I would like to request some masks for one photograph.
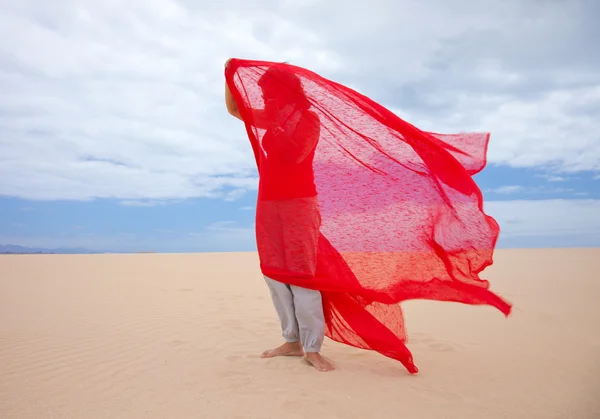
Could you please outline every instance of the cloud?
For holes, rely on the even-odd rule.
[[[17,233],[0,234],[0,244],[11,244],[39,248],[82,248],[93,251],[106,252],[168,252],[173,253],[198,252],[237,251],[247,251],[255,249],[255,240],[254,229],[252,225],[241,226],[231,221],[225,221],[212,224],[196,231],[182,233],[167,229],[156,229],[143,233],[134,233],[126,231],[111,235],[99,233],[77,232],[66,232],[56,235],[21,235]],[[168,240],[164,239],[168,236]]]
[[[500,194],[510,194],[514,193],[521,192],[525,189],[523,186],[515,185],[506,185],[508,186],[504,186],[489,190],[492,192]]]
[[[124,201],[120,201],[120,205],[124,206],[137,207],[150,207],[160,205],[166,205],[168,201],[146,200],[122,200]]]
[[[485,205],[485,211],[496,219],[501,227],[501,239],[500,244],[508,245],[546,247],[569,246],[576,244],[582,246],[600,246],[600,200],[586,199],[568,200],[560,199],[552,200],[530,200],[488,201]]]
[[[312,0],[308,3],[267,0],[221,4],[213,1],[135,0],[129,2],[60,0],[50,3],[26,0],[0,4],[0,194],[42,200],[115,198],[127,203],[205,197],[233,200],[256,188],[256,170],[243,126],[224,112],[222,63],[230,56],[291,61],[354,87],[394,109],[422,128],[438,131],[491,130],[489,163],[518,167],[547,167],[554,176],[582,171],[600,172],[600,51],[593,45],[600,33],[594,17],[600,13],[598,3],[592,0],[507,2],[463,0],[450,3],[439,0],[426,3],[386,0],[374,0],[362,6],[350,7],[340,0]]]
[[[486,201],[484,210],[497,220],[501,228],[501,232],[498,247],[543,247],[600,246],[600,199],[583,199],[573,200],[553,199],[551,200],[528,200]],[[256,250],[255,241],[254,226],[227,220],[211,224],[205,228],[197,231],[180,233],[169,230],[155,230],[160,234],[136,234],[125,231],[116,235],[107,235],[76,232],[55,236],[26,236],[15,233],[0,235],[0,244],[7,243],[26,246],[54,248],[58,247],[73,248],[82,247],[96,251],[136,252],[141,251],[174,252],[227,251],[252,251]],[[165,240],[165,234],[169,234],[169,240]]]
[[[535,176],[546,179],[549,182],[563,182],[567,180],[567,178],[563,176],[549,175],[539,174]]]
[[[495,188],[485,189],[484,192],[500,195],[522,194],[526,194],[531,196],[543,194],[544,195],[557,195],[565,197],[572,196],[579,196],[577,197],[585,196],[589,194],[587,191],[578,191],[574,188],[558,187],[544,185],[534,186],[508,185]],[[549,182],[553,182],[550,179]]]

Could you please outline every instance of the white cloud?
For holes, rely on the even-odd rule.
[[[266,0],[220,4],[214,1],[138,0],[126,3],[109,0],[60,0],[49,3],[26,0],[0,3],[0,194],[35,199],[92,199],[97,197],[122,199],[123,205],[202,196],[233,200],[256,187],[254,162],[242,124],[227,115],[223,105],[222,63],[230,56],[291,61],[356,87],[373,98],[389,105],[424,129],[439,131],[491,130],[490,163],[522,167],[548,166],[555,172],[600,171],[600,54],[592,41],[600,36],[595,19],[598,6],[592,1],[555,2],[487,1],[462,0],[450,3],[439,0],[426,3],[380,0],[352,8],[340,0],[315,0],[307,4]]]
[[[494,192],[500,194],[510,194],[514,193],[521,192],[525,189],[523,186],[515,185],[506,185],[508,186],[497,187],[499,188],[492,189],[489,191]]]
[[[587,199],[571,200],[554,199],[556,200],[527,200],[489,201],[485,203],[485,211],[500,223],[501,231],[498,247],[558,247],[581,246],[600,246],[600,200]],[[124,233],[112,236],[79,232],[55,236],[22,236],[15,233],[0,235],[0,244],[7,243],[26,246],[51,248],[62,247],[73,248],[82,247],[94,250],[105,250],[130,252],[145,251],[172,252],[207,251],[246,251],[255,250],[254,225],[239,225],[232,221],[222,221],[210,225],[202,230],[183,234],[166,230],[155,230],[161,234],[142,234]],[[164,234],[169,234],[169,240],[164,240]]]
[[[533,167],[541,165],[548,165],[561,172],[574,172],[591,170],[600,171],[600,131],[600,84],[592,89],[588,87],[552,92],[537,100],[510,100],[482,118],[478,125],[482,128],[486,127],[493,132],[495,140],[490,143],[490,158],[492,162],[506,164],[517,167]],[[572,110],[583,107],[589,107],[597,109],[596,115]]]
[[[600,200],[586,199],[569,200],[557,199],[555,200],[523,200],[501,201],[489,201],[485,203],[485,211],[496,219],[501,227],[501,238],[507,245],[518,245],[526,243],[534,243],[538,247],[566,246],[575,244],[600,246]]]
[[[253,250],[255,246],[254,226],[240,226],[232,222],[219,222],[193,232],[179,233],[169,229],[155,229],[147,233],[134,233],[124,232],[112,235],[80,232],[67,232],[63,234],[48,236],[19,235],[18,233],[0,234],[0,245],[5,244],[19,245],[28,247],[52,249],[57,248],[82,248],[93,251],[126,252],[175,252],[242,251]],[[168,234],[168,240],[164,239]]]
[[[120,205],[126,206],[137,207],[150,207],[160,205],[166,205],[168,201],[144,200],[124,200],[120,202]]]
[[[508,185],[495,188],[485,189],[486,193],[492,193],[502,195],[507,195],[519,193],[524,193],[529,195],[542,194],[546,195],[550,194],[555,195],[570,196],[568,195],[584,196],[589,193],[585,191],[578,191],[573,188],[566,188],[542,185],[536,186],[527,186],[527,187],[519,185]],[[550,179],[549,182],[553,182]]]
[[[172,234],[174,233],[173,230],[163,229],[155,229],[151,230],[157,233],[164,234]]]
[[[206,197],[236,198],[246,190],[256,188],[254,163],[242,124],[227,115],[224,109],[222,65],[227,57],[239,53],[253,57],[272,58],[291,56],[317,63],[327,58],[309,31],[266,12],[251,12],[247,16],[208,10],[190,11],[176,1],[158,0],[151,2],[139,1],[116,7],[111,1],[88,1],[83,8],[79,2],[64,1],[55,7],[40,7],[39,2],[22,2],[18,5],[0,5],[0,125],[3,133],[0,143],[0,194],[36,199],[88,199],[96,197],[120,198],[125,200]],[[268,45],[253,36],[258,23],[273,21],[273,35],[280,40],[279,45]],[[235,191],[219,193],[225,187]],[[295,41],[287,43],[283,34]]]
[[[548,175],[539,174],[535,176],[546,179],[549,182],[563,182],[567,180],[568,179],[564,176]]]

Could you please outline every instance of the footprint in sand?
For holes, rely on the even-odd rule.
[[[226,355],[225,360],[231,362],[235,362],[246,359],[260,359],[260,355],[255,353],[251,353],[243,351],[238,351],[230,353],[227,357]]]
[[[417,345],[423,345],[429,349],[433,351],[442,352],[450,352],[458,349],[462,346],[457,343],[437,340],[425,334],[421,334],[417,333],[409,337],[409,343],[411,342]]]
[[[307,405],[317,405],[320,407],[325,407],[329,406],[332,402],[326,400],[320,399],[316,400],[307,396],[300,396],[302,397],[295,396],[295,400],[287,400],[281,404],[281,408],[287,411],[291,411],[296,412],[301,411],[306,408]]]
[[[447,352],[455,351],[458,347],[456,345],[448,342],[434,342],[427,345],[428,348],[434,351]]]
[[[221,327],[223,327],[236,331],[240,331],[244,330],[244,328],[242,322],[238,320],[232,319],[234,320],[230,320],[224,321]]]

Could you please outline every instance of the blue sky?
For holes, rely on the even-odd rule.
[[[197,198],[160,202],[150,200],[128,201],[109,199],[98,199],[87,201],[69,201],[59,200],[37,201],[5,197],[0,199],[0,216],[3,222],[0,228],[0,236],[11,243],[34,247],[84,247],[92,250],[133,252],[139,251],[177,252],[230,251],[255,250],[253,225],[256,191],[250,190],[233,201],[207,198]],[[600,187],[591,174],[581,174],[568,178],[560,178],[526,169],[514,169],[491,166],[476,177],[486,197],[486,210],[501,223],[502,231],[499,247],[560,247],[600,245]]]
[[[256,188],[254,162],[242,125],[224,112],[222,64],[230,56],[294,62],[361,91],[423,129],[438,132],[491,131],[488,168],[475,177],[486,197],[486,211],[502,225],[499,247],[600,246],[600,52],[593,45],[600,35],[596,21],[600,7],[593,1],[470,1],[416,3],[390,0],[372,0],[367,7],[341,7],[341,0],[313,0],[310,7],[297,2],[255,1],[252,10],[234,2],[222,7],[210,1],[136,0],[115,8],[107,1],[60,1],[46,7],[33,0],[0,4],[0,243],[37,247],[81,247],[101,251],[150,251],[169,252],[254,250],[253,222]]]

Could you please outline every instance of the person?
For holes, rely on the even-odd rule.
[[[250,109],[242,115],[228,86],[225,82],[225,99],[228,113],[254,128],[264,130],[260,143],[258,163],[259,167],[259,187],[256,214],[256,239],[262,266],[289,275],[298,275],[304,278],[314,277],[316,270],[317,252],[320,233],[320,217],[317,192],[314,180],[313,161],[320,134],[320,121],[303,92],[301,80],[282,66],[270,67],[261,77],[258,83],[260,87],[264,104],[263,108]],[[263,275],[271,295],[272,301],[280,321],[284,343],[276,348],[263,351],[261,358],[271,358],[281,356],[305,356],[306,361],[318,371],[326,372],[334,369],[334,365],[320,354],[324,339],[325,323],[322,296],[320,291],[288,284]],[[289,187],[290,182],[294,182],[294,188]],[[225,64],[225,69],[229,64],[229,59]]]

